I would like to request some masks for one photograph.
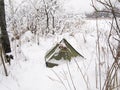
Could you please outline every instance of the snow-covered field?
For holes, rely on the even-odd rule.
[[[68,32],[61,35],[57,35],[46,38],[42,37],[40,37],[40,43],[38,46],[35,42],[31,33],[27,32],[22,36],[21,41],[21,47],[17,47],[16,50],[17,50],[17,54],[15,54],[15,51],[12,52],[15,57],[13,61],[12,62],[11,66],[8,66],[9,71],[9,75],[7,78],[4,74],[3,68],[1,66],[0,71],[0,90],[99,90],[99,80],[97,84],[98,77],[100,75],[96,75],[96,71],[98,63],[97,40],[97,35],[96,20],[85,20],[85,22],[79,30],[75,30],[71,32]],[[53,68],[47,68],[45,65],[45,61],[44,57],[47,51],[62,39],[62,38],[66,38],[75,49],[85,57],[85,59],[80,58],[76,58],[74,59],[70,62],[57,66]],[[102,20],[98,20],[98,29],[100,32],[100,50],[102,50],[101,57],[101,61],[100,65],[102,72],[102,76],[101,80],[103,86],[105,80],[107,67],[110,62],[106,61],[110,58],[112,58],[110,53],[108,53],[109,51],[107,43],[107,38],[110,28],[110,20],[108,19],[105,20],[101,19]],[[31,40],[28,43],[27,40]],[[21,52],[19,52],[19,49],[21,49]]]

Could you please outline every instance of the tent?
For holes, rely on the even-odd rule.
[[[58,44],[57,44],[49,51],[48,52],[45,56],[46,66],[48,67],[52,67],[57,66],[60,64],[57,62],[62,60],[63,61],[67,61],[65,60],[71,61],[72,58],[75,57],[79,56],[83,58],[84,58],[81,54],[74,49],[67,40],[63,38]]]

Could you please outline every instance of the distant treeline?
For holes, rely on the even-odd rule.
[[[110,9],[110,11],[105,9],[103,9],[99,11],[94,11],[91,13],[87,13],[85,14],[86,18],[97,18],[95,17],[100,18],[111,18],[112,17],[112,13]],[[120,17],[120,13],[118,12],[120,12],[120,8],[116,8],[118,7],[114,8],[114,9],[116,16],[116,17]]]

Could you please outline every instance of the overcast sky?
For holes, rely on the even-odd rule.
[[[64,3],[64,7],[67,13],[68,12],[81,12],[79,13],[89,12],[93,11],[93,8],[89,5],[91,4],[91,0],[65,0]]]
[[[65,11],[71,13],[71,12],[76,13],[77,12],[78,13],[82,13],[89,12],[93,11],[93,8],[91,6],[91,0],[59,0],[63,2],[62,3],[64,7]],[[16,4],[14,5],[18,4],[19,6],[20,1],[25,1],[23,0],[13,0],[16,1]],[[9,0],[4,0],[7,1]]]

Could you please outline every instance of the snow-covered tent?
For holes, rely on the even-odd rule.
[[[71,46],[69,42],[65,39],[63,39],[57,44],[49,51],[48,52],[45,56],[46,66],[48,67],[52,67],[57,66],[60,64],[56,61],[61,61],[62,59],[62,61],[66,60],[71,61],[72,58],[75,57],[79,56],[83,58],[84,58],[79,52],[74,49],[75,48]]]

